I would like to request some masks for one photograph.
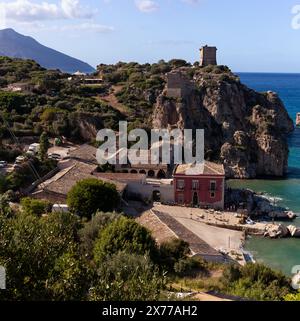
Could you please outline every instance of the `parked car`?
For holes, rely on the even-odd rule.
[[[62,204],[54,204],[52,208],[52,212],[55,213],[67,213],[69,212],[69,208],[68,205]]]
[[[52,153],[48,155],[49,160],[50,159],[57,160],[58,161],[62,159],[61,155],[54,153]]]
[[[34,156],[35,155],[39,152],[40,148],[40,144],[38,143],[33,143],[35,144],[31,144],[28,149],[28,153]]]
[[[8,166],[6,165],[8,165],[6,161],[0,161],[0,168],[4,168]]]
[[[251,225],[255,225],[255,223],[252,219],[248,218],[247,217],[246,224]]]

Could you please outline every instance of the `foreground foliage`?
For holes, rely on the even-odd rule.
[[[286,295],[291,292],[291,282],[285,275],[280,272],[275,271],[265,265],[259,264],[248,264],[243,267],[232,265],[225,268],[222,281],[225,291],[233,295],[254,300],[263,301],[278,301],[283,300]]]

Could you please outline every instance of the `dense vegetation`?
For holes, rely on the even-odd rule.
[[[157,63],[151,64],[125,63],[121,62],[114,65],[99,65],[95,76],[102,78],[103,82],[99,84],[88,85],[83,83],[79,77],[70,79],[70,75],[61,73],[57,71],[45,70],[33,61],[0,57],[0,106],[2,114],[6,119],[17,136],[30,136],[41,135],[44,130],[51,136],[65,136],[72,140],[85,141],[95,139],[94,133],[84,133],[79,129],[79,124],[88,123],[98,129],[105,127],[117,129],[119,119],[127,119],[131,127],[151,128],[151,118],[154,105],[165,84],[165,74],[178,67],[192,67],[189,73],[191,78],[196,72],[211,73],[220,78],[225,77],[229,79],[232,75],[227,67],[210,67],[200,68],[197,63],[193,66],[185,61],[177,59],[166,62],[162,60]],[[21,84],[22,92],[16,92],[6,89],[11,84]],[[9,137],[6,128],[2,124],[0,131],[3,137]],[[90,128],[86,127],[87,132]]]
[[[85,222],[78,217],[68,213],[56,213],[41,216],[41,207],[48,205],[41,202],[27,199],[22,201],[23,209],[17,212],[10,212],[7,207],[0,215],[0,265],[5,266],[7,274],[7,290],[0,292],[0,300],[156,300],[162,297],[162,291],[166,290],[166,270],[160,262],[160,250],[147,230],[140,226],[131,219],[126,218],[120,214],[98,212],[89,222]],[[112,249],[108,249],[107,238],[110,230],[115,231],[115,235],[119,234],[119,241],[114,243]],[[128,250],[130,246],[128,236],[135,238],[133,251]],[[33,213],[33,208],[37,210],[38,216]],[[175,257],[174,262],[179,258]]]

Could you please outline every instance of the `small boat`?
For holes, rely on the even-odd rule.
[[[300,127],[300,113],[297,113],[296,120],[296,126],[299,127]]]

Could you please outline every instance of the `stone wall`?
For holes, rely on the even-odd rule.
[[[167,74],[167,91],[166,95],[171,98],[181,98],[189,94],[192,89],[193,89],[193,85],[191,81],[183,74],[179,71],[174,71],[176,72],[171,72]]]

